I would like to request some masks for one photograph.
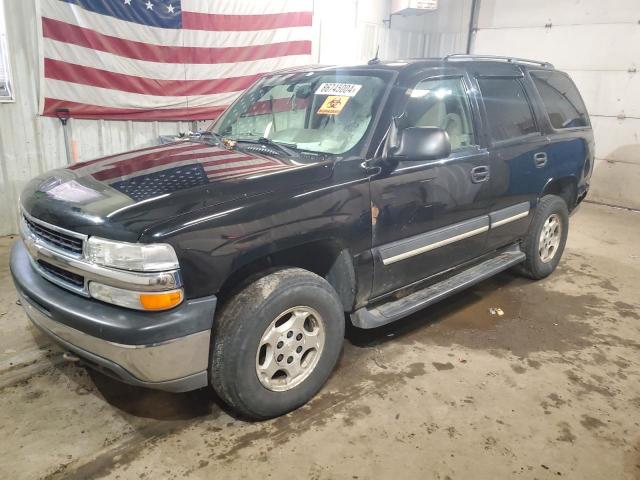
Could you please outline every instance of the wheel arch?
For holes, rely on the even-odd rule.
[[[578,183],[576,176],[566,176],[564,177],[549,179],[545,185],[540,195],[541,198],[547,195],[556,195],[562,198],[565,202],[570,213],[577,205]]]
[[[352,255],[348,248],[337,240],[329,239],[310,242],[256,256],[242,265],[237,266],[226,278],[219,289],[217,295],[223,302],[244,286],[256,279],[268,273],[285,268],[298,267],[316,274],[324,278],[335,290],[343,306],[345,312],[353,311],[357,287],[356,275]]]

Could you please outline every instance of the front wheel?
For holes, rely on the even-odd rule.
[[[247,286],[229,300],[216,320],[213,335],[211,373],[211,382],[214,389],[225,402],[244,417],[255,419],[265,419],[281,415],[301,406],[313,397],[326,381],[334,367],[342,348],[345,326],[343,309],[335,291],[324,279],[310,272],[297,268],[288,268],[266,275]]]
[[[568,234],[569,222],[568,208],[564,200],[560,197],[553,195],[546,195],[539,201],[528,235],[523,242],[522,247],[527,259],[520,267],[520,272],[533,279],[541,279],[549,275],[556,269],[564,250]]]

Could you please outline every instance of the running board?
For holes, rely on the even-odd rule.
[[[520,249],[518,245],[514,245],[506,250],[494,257],[459,273],[442,281],[397,300],[385,303],[371,309],[361,308],[351,314],[351,319],[354,326],[365,329],[370,329],[382,326],[395,321],[422,309],[520,263],[525,260],[525,255]]]

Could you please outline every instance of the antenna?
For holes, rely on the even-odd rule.
[[[376,51],[375,57],[368,61],[368,65],[376,65],[382,62],[380,61],[379,56],[379,46],[378,44]]]

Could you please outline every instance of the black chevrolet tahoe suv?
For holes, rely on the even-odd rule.
[[[512,266],[535,280],[549,275],[557,266],[566,243],[570,214],[587,194],[594,161],[594,140],[586,108],[571,79],[548,63],[509,58],[453,55],[440,59],[380,62],[354,67],[307,67],[266,74],[243,94],[206,130],[172,143],[101,158],[46,173],[27,183],[20,200],[21,239],[12,248],[11,269],[21,302],[32,322],[75,357],[92,367],[130,384],[178,392],[209,386],[242,417],[258,419],[277,416],[303,405],[318,392],[332,371],[341,352],[346,322],[367,330],[393,322]]]

